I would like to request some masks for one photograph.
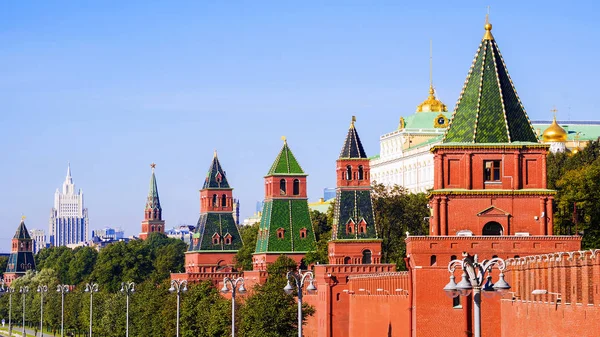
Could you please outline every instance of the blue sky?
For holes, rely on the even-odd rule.
[[[283,134],[308,175],[309,199],[319,199],[323,188],[335,186],[335,163],[352,115],[358,115],[357,127],[368,155],[378,154],[378,137],[395,129],[400,116],[408,116],[427,95],[429,40],[434,39],[434,80],[439,98],[453,108],[482,35],[486,6],[490,4],[494,34],[521,99],[532,119],[551,118],[550,108],[557,106],[559,119],[597,119],[595,96],[598,90],[599,28],[595,23],[599,5],[592,1],[578,1],[576,5],[563,1],[507,1],[488,3],[477,1],[320,1],[316,2],[254,1],[47,1],[41,2],[7,1],[0,3],[0,184],[3,191],[0,195],[0,251],[9,251],[9,242],[23,212],[28,227],[46,229],[55,189],[61,187],[70,160],[76,187],[84,189],[92,230],[106,226],[122,227],[128,236],[139,232],[152,162],[157,162],[156,172],[166,226],[196,223],[199,211],[199,192],[215,148],[242,205],[242,216],[249,216],[263,196],[263,177],[280,149]]]

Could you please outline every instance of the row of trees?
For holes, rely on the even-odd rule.
[[[18,292],[21,287],[29,287],[29,293],[25,294],[25,313],[27,326],[37,330],[40,322],[41,294],[36,291],[39,285],[48,286],[48,292],[44,294],[44,326],[47,333],[60,333],[61,315],[61,294],[55,290],[59,284],[72,285],[72,290],[65,295],[65,331],[78,335],[86,335],[89,327],[90,294],[84,291],[86,283],[98,283],[99,291],[93,295],[93,333],[99,336],[124,336],[126,327],[125,295],[119,291],[123,282],[135,282],[135,292],[130,296],[129,325],[131,336],[175,336],[176,322],[176,295],[170,293],[170,272],[182,271],[186,246],[181,240],[171,239],[160,233],[154,233],[145,241],[138,240],[111,244],[99,252],[87,247],[72,250],[64,247],[56,247],[43,250],[35,256],[39,272],[30,272],[14,281],[11,287],[16,290],[12,295],[12,322],[21,324],[23,309],[23,295]],[[283,256],[268,268],[270,276],[266,283],[252,289],[248,295],[240,296],[236,311],[238,336],[295,336],[297,326],[296,305],[295,298],[284,293],[285,273],[296,268],[295,261]],[[209,281],[188,286],[188,291],[182,294],[180,328],[181,336],[225,336],[231,333],[231,302],[222,296]],[[0,296],[0,316],[8,323],[10,295]],[[305,310],[305,317],[313,313],[313,309],[307,306]]]

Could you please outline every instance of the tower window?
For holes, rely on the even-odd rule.
[[[484,181],[487,182],[499,182],[500,180],[500,173],[501,161],[499,160],[494,160],[492,161],[484,161]]]
[[[300,184],[299,179],[294,179],[293,184],[293,195],[299,195],[300,193]]]
[[[350,165],[349,164],[346,168],[346,180],[352,180],[352,169]]]
[[[217,233],[215,233],[212,238],[212,244],[214,245],[218,245],[220,242],[220,235]]]
[[[287,190],[286,181],[285,179],[281,179],[280,182],[280,193],[281,195],[285,195],[287,194]]]
[[[222,207],[226,207],[227,205],[227,198],[225,194],[223,194],[221,200],[221,205]]]
[[[212,198],[212,201],[213,207],[218,207],[218,202],[217,198],[218,200],[217,194],[214,194]]]
[[[358,180],[364,180],[364,173],[363,166],[361,165],[359,166],[358,167]]]
[[[300,238],[302,239],[306,238],[307,234],[307,230],[306,228],[302,228],[301,230],[300,228]]]
[[[346,234],[353,234],[354,232],[354,223],[350,222],[348,224],[347,222],[346,229]]]
[[[369,250],[365,250],[364,252],[363,250],[362,263],[363,264],[371,264],[372,262],[372,252]]]
[[[347,256],[345,257],[344,258],[344,264],[351,264],[351,258]]]
[[[284,239],[284,235],[285,231],[283,228],[279,228],[277,231],[277,235],[278,239]]]
[[[362,234],[366,233],[367,231],[367,224],[365,220],[363,218],[359,223],[358,228],[358,232]]]
[[[227,234],[224,239],[224,244],[227,245],[231,245],[232,240],[232,236],[229,234]]]
[[[430,258],[430,266],[435,266],[437,262],[437,258],[436,255],[431,255]]]

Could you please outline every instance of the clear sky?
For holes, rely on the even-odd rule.
[[[128,235],[139,233],[151,170],[149,164],[154,162],[166,227],[197,222],[199,211],[199,193],[215,148],[241,206],[242,217],[251,215],[263,194],[263,178],[282,145],[280,138],[283,134],[308,175],[309,200],[321,198],[323,188],[335,186],[335,166],[352,114],[357,115],[357,127],[368,155],[378,154],[378,136],[396,129],[400,116],[408,116],[427,95],[430,38],[434,47],[434,82],[440,99],[453,108],[483,33],[486,6],[490,3],[493,32],[521,99],[531,119],[550,119],[550,108],[557,106],[559,119],[599,119],[596,111],[599,72],[598,5],[596,1],[349,1],[142,1],[1,1],[0,6],[0,204],[0,251],[10,251],[10,240],[19,223],[21,214],[25,214],[28,228],[47,229],[54,191],[61,186],[70,160],[75,186],[84,190],[91,228],[122,227]]]

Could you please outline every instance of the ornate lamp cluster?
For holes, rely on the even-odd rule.
[[[504,279],[504,271],[506,267],[505,261],[500,258],[493,258],[490,260],[485,260],[479,263],[477,255],[471,256],[463,252],[463,260],[452,260],[447,267],[450,274],[450,281],[443,289],[448,297],[453,298],[460,296],[468,296],[473,292],[474,310],[474,329],[475,337],[481,337],[481,315],[480,311],[481,295],[483,289],[484,296],[491,297],[495,294],[502,294],[508,291],[511,287]],[[499,279],[496,283],[492,283],[492,278],[491,274],[494,266],[500,270]],[[457,267],[461,267],[463,271],[461,281],[457,284],[455,280],[454,272]]]

